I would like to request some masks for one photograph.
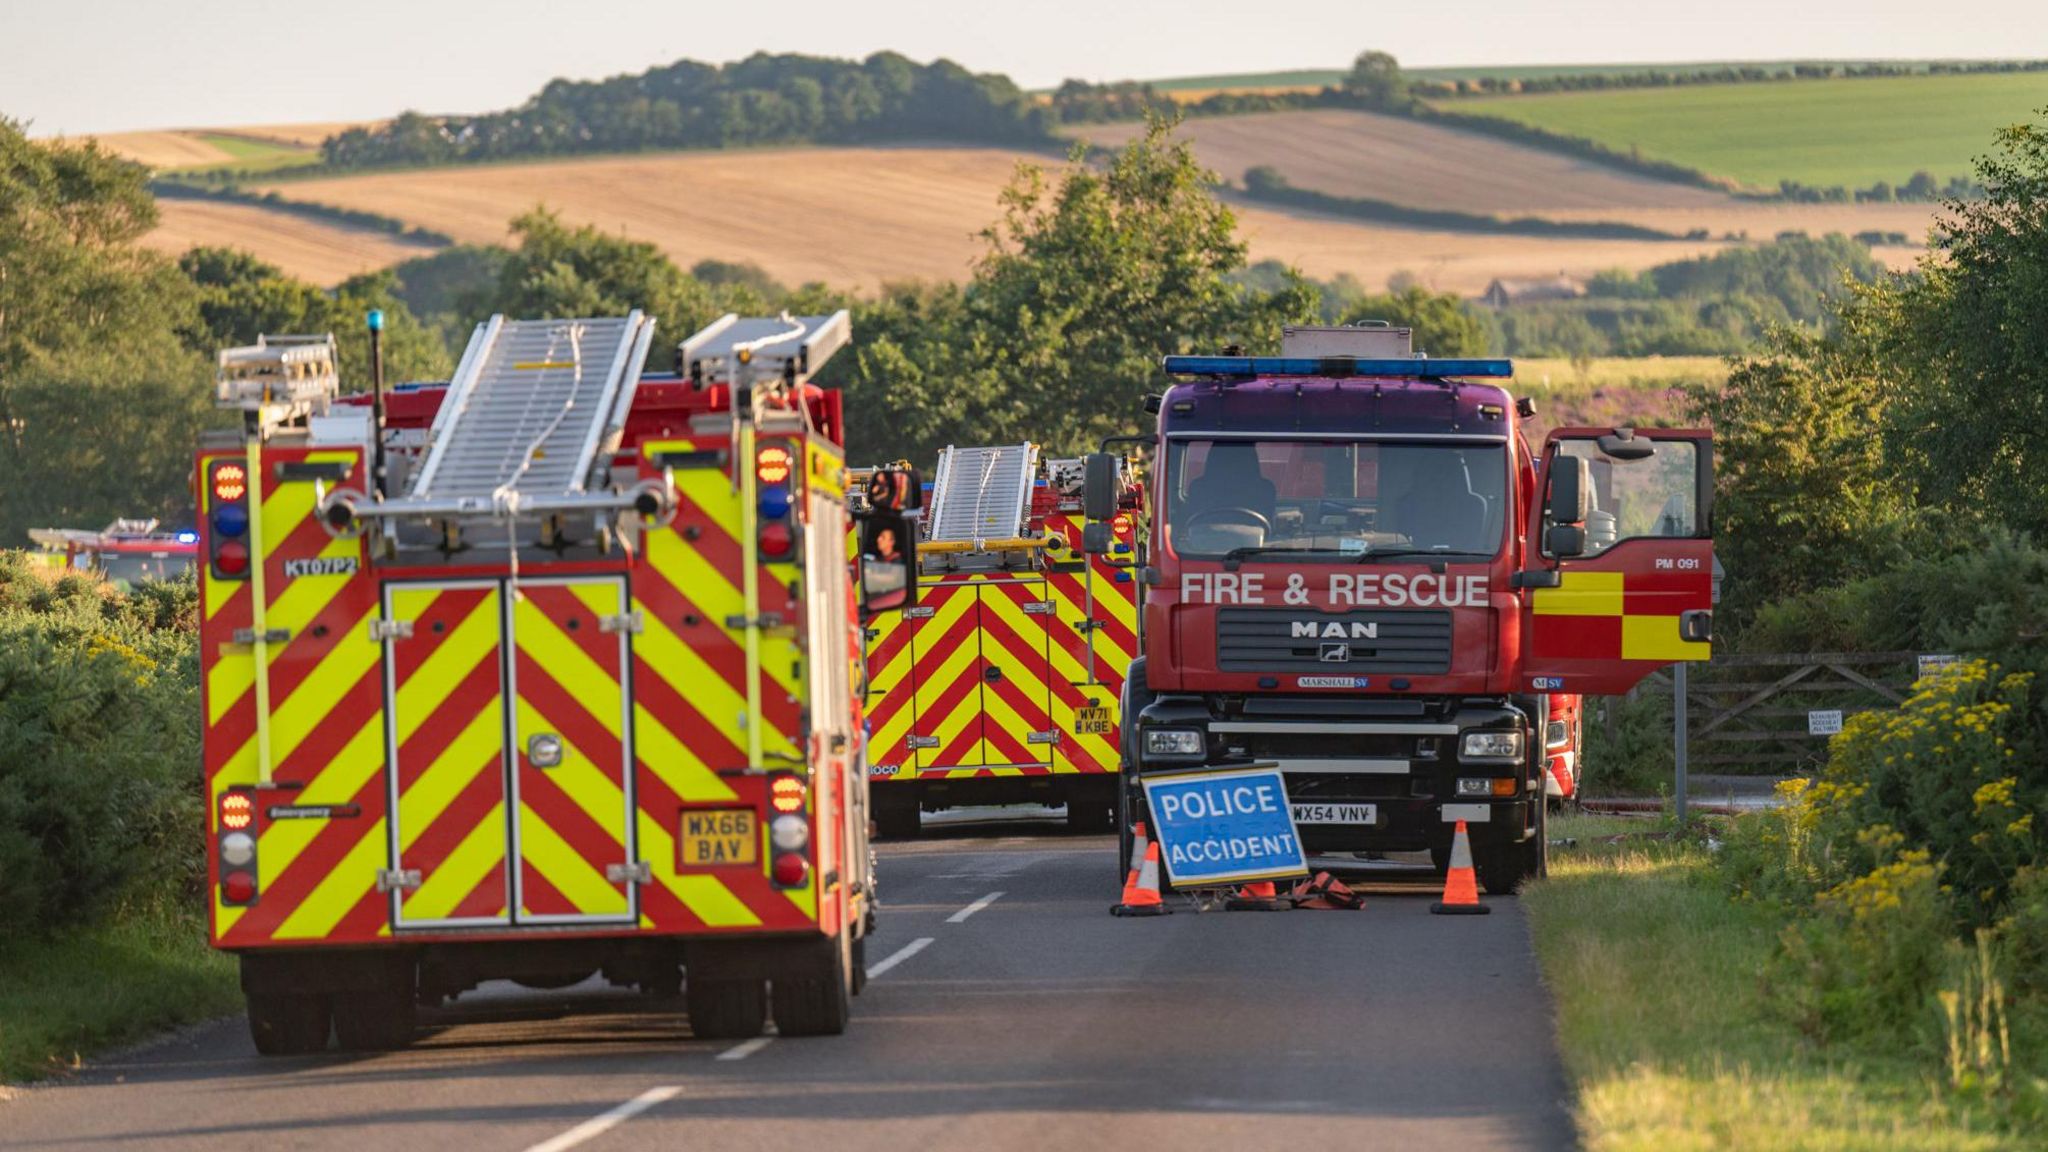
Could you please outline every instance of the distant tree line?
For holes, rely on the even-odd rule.
[[[231,183],[214,186],[200,185],[178,180],[157,179],[150,182],[149,189],[158,199],[207,200],[244,204],[299,217],[361,230],[381,232],[401,240],[438,247],[454,244],[453,237],[439,231],[409,224],[399,219],[368,211],[288,198],[274,190],[258,193]]]
[[[2011,60],[2007,61],[1858,62],[1797,62],[1789,64],[1752,64],[1693,69],[1650,68],[1626,72],[1592,70],[1531,77],[1484,76],[1447,80],[1413,78],[1409,85],[1417,97],[1438,98],[1573,91],[1590,91],[1832,79],[2034,72],[2048,71],[2048,60]]]
[[[761,53],[722,66],[683,60],[642,73],[592,81],[555,80],[517,108],[471,116],[431,116],[411,111],[380,127],[350,129],[322,142],[322,156],[327,170],[421,165],[586,153],[911,139],[1035,143],[1049,138],[1052,112],[1002,75],[973,73],[945,59],[924,65],[885,51],[859,61]]]
[[[1705,239],[1704,230],[1688,236],[1623,222],[1589,221],[1559,221],[1536,217],[1504,217],[1445,209],[1427,209],[1378,199],[1340,196],[1291,185],[1280,171],[1270,166],[1258,166],[1244,172],[1244,191],[1254,200],[1387,224],[1451,231],[1523,236],[1653,240]]]

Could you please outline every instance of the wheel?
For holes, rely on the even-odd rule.
[[[878,838],[884,840],[915,839],[921,832],[921,819],[917,795],[913,787],[909,785],[876,786],[871,795]]]
[[[776,979],[771,1004],[771,1012],[779,1033],[785,1036],[837,1035],[844,1032],[850,1016],[851,980],[848,961],[848,950],[842,933],[841,938],[804,945],[813,954],[805,967],[813,971],[809,976]]]
[[[868,982],[866,955],[866,935],[854,939],[850,947],[850,972],[852,993],[857,996],[863,992]]]
[[[1078,834],[1100,834],[1109,832],[1115,825],[1117,811],[1114,797],[1098,793],[1094,788],[1076,788],[1067,803],[1066,825],[1069,831]]]
[[[1480,882],[1489,895],[1509,895],[1515,893],[1526,880],[1547,875],[1548,837],[1547,804],[1537,803],[1536,807],[1536,824],[1533,837],[1519,844],[1493,845],[1474,850],[1475,869]]]
[[[699,1039],[743,1039],[759,1035],[763,1028],[767,1012],[766,982],[758,978],[716,980],[685,978],[686,1005],[693,1035]]]
[[[413,1040],[417,1024],[415,996],[411,988],[393,992],[351,992],[337,998],[333,1012],[336,1035],[342,1049],[352,1051],[386,1051],[406,1047]]]
[[[331,1019],[328,999],[318,996],[267,996],[249,995],[246,1000],[251,1035],[258,1052],[266,1056],[297,1055],[324,1051],[327,1047]]]

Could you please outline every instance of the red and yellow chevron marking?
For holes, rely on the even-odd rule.
[[[359,453],[351,449],[272,448],[252,471],[251,496],[264,542],[265,630],[287,634],[268,648],[269,741],[275,786],[257,793],[259,902],[248,908],[219,904],[217,883],[212,908],[213,938],[223,947],[342,938],[373,938],[387,927],[387,899],[375,890],[375,874],[386,860],[382,690],[379,647],[366,630],[378,607],[374,583],[364,575],[361,542],[332,539],[314,519],[315,485],[311,480],[283,480],[274,466],[294,462],[346,462],[360,469]],[[255,648],[233,640],[236,630],[254,627],[252,580],[213,580],[201,561],[204,748],[210,833],[216,833],[219,797],[230,788],[252,788],[259,782]],[[285,577],[288,561],[316,558],[356,557],[358,574]],[[338,818],[271,819],[267,812],[279,806],[308,809],[331,807],[354,814]],[[199,469],[220,456],[244,457],[238,450],[206,453]],[[202,509],[211,512],[212,494],[202,493]]]
[[[1702,565],[1689,570],[1591,571],[1566,567],[1557,588],[1535,589],[1532,602],[1533,648],[1545,656],[1580,659],[1669,662],[1708,660],[1711,655],[1711,644],[1681,640],[1679,625],[1683,612],[1711,609],[1711,552]],[[1691,546],[1703,542],[1673,541],[1671,547]]]
[[[745,630],[731,623],[744,619],[743,566],[755,552],[753,541],[742,541],[745,513],[733,475],[723,468],[676,469],[678,511],[670,525],[643,537],[644,557],[631,576],[632,605],[641,615],[641,630],[632,643],[639,857],[650,865],[654,883],[642,887],[641,925],[671,931],[808,928],[817,925],[817,887],[784,892],[769,885],[765,846],[757,865],[740,868],[683,868],[677,843],[682,809],[757,804],[762,778],[742,775],[750,768],[803,765],[807,751],[802,742],[804,612],[794,564],[757,566],[761,610],[786,622],[760,636],[759,717],[747,716]],[[643,445],[643,457],[700,450],[699,442],[683,440]],[[765,766],[747,764],[747,724],[759,724]],[[704,452],[725,451],[730,441],[722,436],[700,442]]]
[[[398,868],[420,873],[420,886],[399,892],[398,924],[503,924],[511,922],[506,872],[508,837],[505,788],[502,637],[503,603],[499,586],[495,582],[457,586],[399,585],[388,589],[390,619],[411,623],[413,635],[390,641],[391,737],[396,753]]]
[[[518,889],[519,920],[530,923],[627,918],[631,900],[625,882],[607,879],[606,867],[628,862],[624,637],[604,630],[601,622],[624,611],[623,586],[617,579],[557,583],[522,582],[513,610],[515,710],[514,731],[520,858]],[[558,737],[564,747],[559,766],[536,768],[527,753],[530,740],[541,733]]]

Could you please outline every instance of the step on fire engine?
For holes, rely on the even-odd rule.
[[[1272,762],[1282,770],[1302,844],[1312,852],[1430,852],[1442,869],[1457,821],[1467,822],[1480,881],[1503,893],[1547,867],[1547,791],[1566,792],[1556,770],[1576,743],[1577,703],[1552,697],[1622,693],[1656,668],[1710,656],[1712,445],[1706,430],[1560,427],[1533,453],[1521,429],[1535,409],[1491,381],[1512,376],[1507,360],[1434,360],[1411,353],[1407,329],[1288,329],[1280,357],[1172,356],[1164,369],[1182,380],[1147,405],[1156,415],[1144,597],[1145,653],[1129,670],[1122,707],[1126,754],[1142,774]],[[1108,458],[1090,458],[1085,510],[1092,518],[1115,515],[1120,496]],[[1134,777],[1128,807],[1143,813]]]
[[[721,320],[681,345],[681,376],[642,375],[655,325],[638,311],[626,317],[525,321],[495,317],[478,328],[451,381],[341,398],[332,337],[271,339],[220,354],[218,402],[244,414],[241,432],[208,438],[198,454],[212,943],[239,956],[253,1035],[265,1054],[320,1050],[333,1031],[347,1048],[395,1047],[411,1038],[416,1010],[496,977],[553,988],[596,974],[662,996],[683,985],[693,1033],[703,1038],[755,1035],[771,1012],[782,1035],[840,1032],[860,983],[875,904],[856,666],[860,607],[840,545],[848,530],[839,396],[807,380],[850,337],[848,315]]]
[[[1083,550],[1082,459],[1045,460],[1034,443],[943,449],[922,521],[916,601],[911,608],[868,629],[871,781],[879,830],[890,837],[916,834],[923,809],[1020,803],[1065,804],[1069,827],[1101,832],[1113,827],[1119,759],[1117,702],[1138,642],[1135,568],[1142,488],[1120,460],[1114,513],[1097,529],[1104,536],[1095,554]]]

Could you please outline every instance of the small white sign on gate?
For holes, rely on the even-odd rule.
[[[1824,736],[1841,733],[1843,726],[1843,712],[1837,708],[1828,710],[1812,710],[1808,712],[1809,735]]]
[[[1919,654],[1916,661],[1916,679],[1924,680],[1944,670],[1960,664],[1960,657],[1952,654]]]

